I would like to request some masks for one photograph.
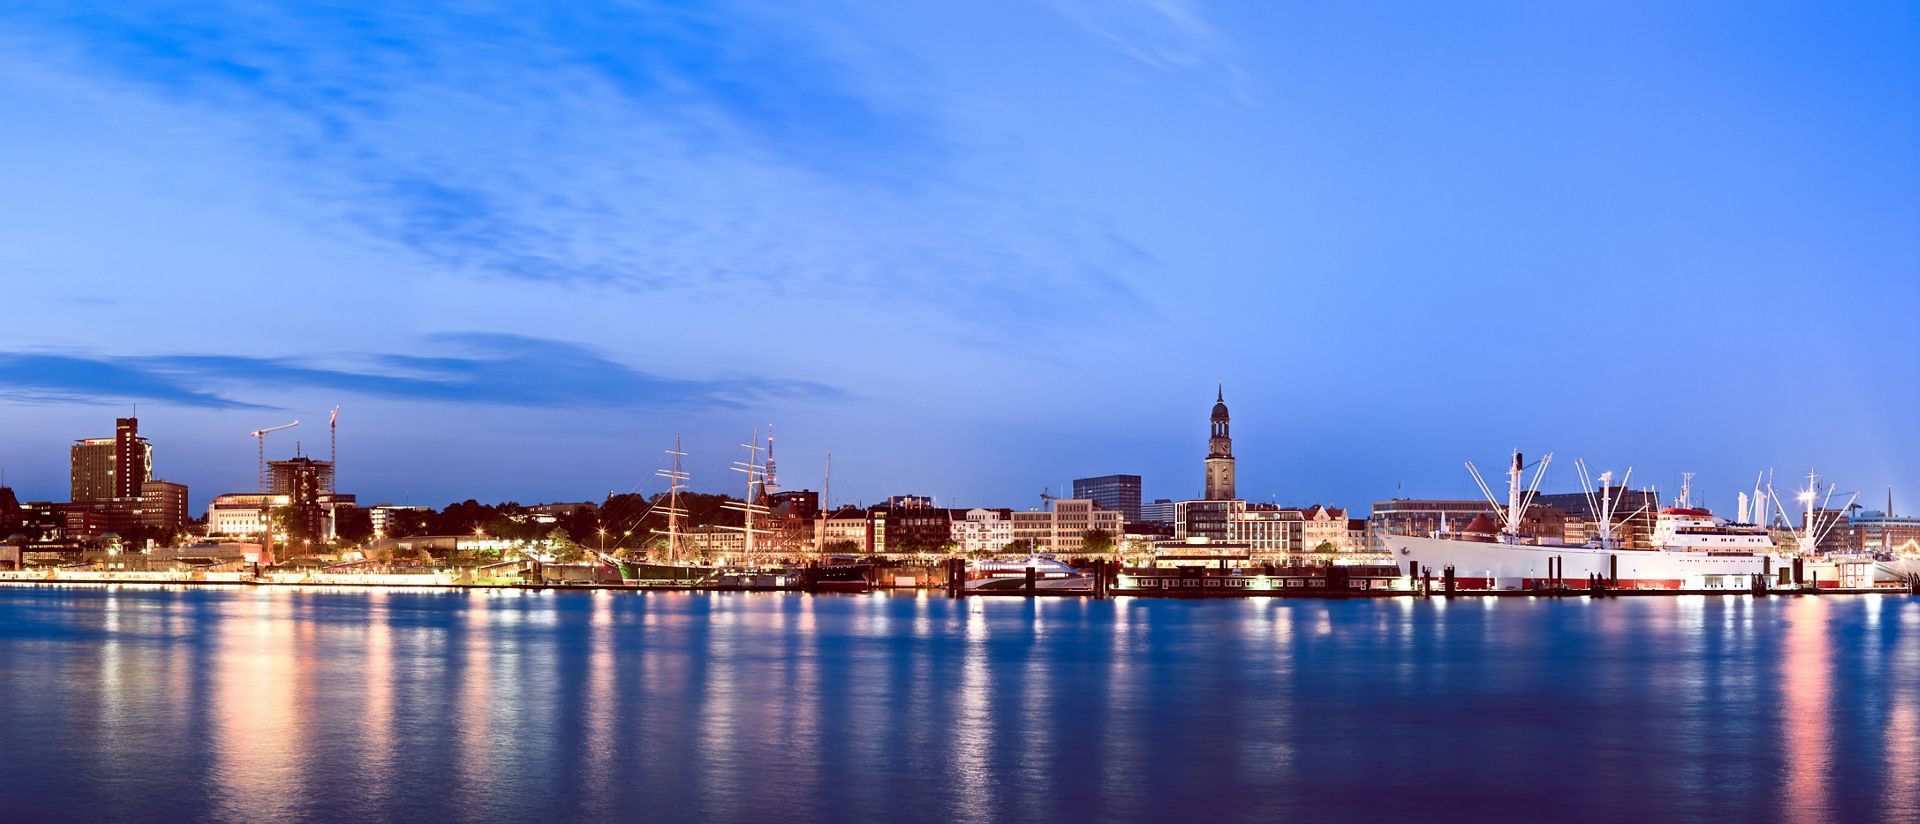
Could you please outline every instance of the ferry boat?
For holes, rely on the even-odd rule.
[[[1035,589],[1057,591],[1091,591],[1094,587],[1094,579],[1091,574],[1073,567],[1050,555],[1034,554],[1023,558],[998,558],[976,561],[968,565],[964,588],[970,591],[1019,590],[1026,588],[1030,569]]]
[[[1680,590],[1750,589],[1757,577],[1773,574],[1776,548],[1767,532],[1758,526],[1732,523],[1704,509],[1691,507],[1684,491],[1679,506],[1661,509],[1656,515],[1651,548],[1625,548],[1612,538],[1615,502],[1611,498],[1610,474],[1602,473],[1596,512],[1602,535],[1585,545],[1571,545],[1521,535],[1518,528],[1537,490],[1551,455],[1542,460],[1530,486],[1523,491],[1521,481],[1525,467],[1521,453],[1515,452],[1509,472],[1509,501],[1503,509],[1487,495],[1499,522],[1481,514],[1459,532],[1417,536],[1386,536],[1385,545],[1415,579],[1430,574],[1437,580],[1451,567],[1456,586],[1464,589],[1519,590],[1585,586],[1595,576],[1615,588]],[[1469,462],[1468,469],[1479,483],[1479,473]]]

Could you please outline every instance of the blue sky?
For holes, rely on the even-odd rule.
[[[67,440],[106,432],[136,402],[161,475],[191,484],[196,502],[254,483],[251,429],[303,419],[273,450],[324,449],[326,409],[342,405],[342,486],[368,501],[553,500],[653,489],[662,450],[682,434],[697,487],[720,488],[749,433],[774,423],[786,485],[818,486],[830,449],[836,500],[922,492],[952,504],[1026,506],[1079,474],[1138,472],[1150,498],[1195,495],[1215,380],[1226,380],[1245,498],[1358,505],[1389,496],[1470,496],[1463,458],[1496,463],[1508,448],[1557,453],[1551,486],[1570,488],[1574,456],[1671,488],[1687,469],[1720,508],[1761,469],[1821,470],[1872,500],[1920,488],[1920,326],[1920,8],[1901,3],[1314,3],[1057,0],[1009,3],[471,4],[17,3],[0,10],[0,281],[0,466],[25,498],[63,497]]]

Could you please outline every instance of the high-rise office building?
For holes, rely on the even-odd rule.
[[[70,449],[70,502],[60,506],[70,516],[66,534],[77,536],[96,536],[108,530],[124,534],[135,527],[165,532],[179,529],[187,523],[187,486],[154,479],[152,445],[139,434],[137,417],[117,418],[114,437],[78,439]]]
[[[140,497],[143,483],[152,479],[152,449],[146,439],[138,435],[138,422],[136,418],[116,418],[115,436],[108,438],[89,438],[77,440],[70,449],[70,502],[87,503]]]
[[[1141,521],[1141,475],[1116,474],[1087,478],[1076,479],[1072,482],[1073,498],[1091,500],[1102,508],[1121,513],[1125,523],[1136,523]]]
[[[1170,526],[1176,522],[1176,503],[1169,499],[1161,498],[1149,503],[1142,503],[1139,522],[1163,524]]]

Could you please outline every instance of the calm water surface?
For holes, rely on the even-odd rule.
[[[1271,821],[1301,816],[1401,820],[1713,818],[1762,821],[1920,819],[1920,601],[1897,596],[1396,602],[948,599],[944,597],[0,587],[0,819],[11,821],[942,821]]]

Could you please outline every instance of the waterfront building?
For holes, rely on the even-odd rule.
[[[954,511],[952,521],[952,537],[959,551],[968,555],[1003,552],[1015,539],[1011,510],[976,508]]]
[[[1175,502],[1169,499],[1161,498],[1148,503],[1142,504],[1140,515],[1136,523],[1150,523],[1161,524],[1169,527],[1173,526],[1176,520]]]
[[[820,496],[818,491],[801,489],[775,492],[767,495],[767,505],[775,517],[789,516],[809,521],[816,519],[820,511]]]
[[[932,506],[930,498],[918,496],[893,496],[887,505],[877,506],[870,511],[873,527],[875,553],[943,553],[949,550],[952,539],[951,525],[952,519],[948,510]]]
[[[870,530],[870,520],[866,512],[857,507],[843,507],[816,520],[816,537],[815,544],[818,552],[830,554],[847,552],[872,553]]]
[[[368,513],[374,536],[376,540],[390,537],[398,520],[411,514],[428,513],[431,509],[425,506],[408,506],[385,504],[379,504],[369,508]],[[570,505],[541,505],[529,509],[538,510],[547,506],[572,506]]]
[[[1201,538],[1222,543],[1231,539],[1231,523],[1236,513],[1245,511],[1247,502],[1239,500],[1195,500],[1176,502],[1175,539],[1183,541],[1192,538]]]
[[[263,495],[255,493],[219,495],[209,505],[207,520],[208,536],[213,537],[238,537],[259,536],[266,532],[268,512],[272,509],[289,505],[289,498],[285,495]]]
[[[1653,526],[1661,506],[1657,493],[1649,490],[1634,490],[1614,484],[1605,493],[1615,504],[1615,522],[1612,535],[1625,548],[1650,548]],[[1593,498],[1582,492],[1537,495],[1534,504],[1552,507],[1564,516],[1563,541],[1570,545],[1580,545],[1600,537],[1599,516],[1593,512],[1593,502],[1599,499],[1601,491],[1597,489]]]
[[[1365,521],[1348,518],[1344,509],[1316,504],[1307,508],[1288,508],[1264,504],[1254,504],[1229,512],[1227,542],[1247,547],[1250,556],[1255,562],[1300,564],[1331,561],[1330,554],[1359,552],[1367,549]]]
[[[1815,550],[1821,554],[1847,554],[1860,551],[1863,545],[1860,532],[1851,522],[1849,511],[1844,509],[1817,508],[1813,511],[1816,534],[1824,532]],[[1805,519],[1803,515],[1803,528]]]
[[[135,512],[139,525],[155,530],[168,531],[180,529],[189,522],[188,486],[182,484],[161,480],[149,479],[141,485],[138,508]]]
[[[1112,546],[1104,552],[1117,552],[1124,532],[1124,523],[1121,513],[1101,508],[1090,499],[1055,499],[1049,509],[1011,512],[1012,540],[1041,553],[1074,554],[1085,552],[1085,537],[1089,531],[1105,532]]]
[[[1217,389],[1217,398],[1210,415],[1210,432],[1207,457],[1205,461],[1205,477],[1202,498],[1211,501],[1224,501],[1235,499],[1235,466],[1230,435],[1230,418],[1228,408],[1224,401],[1223,385]]]
[[[1341,508],[1333,508],[1317,504],[1303,512],[1302,531],[1302,552],[1351,552],[1358,549],[1350,543],[1349,525],[1346,511]]]
[[[1373,540],[1388,535],[1426,537],[1442,531],[1458,532],[1480,514],[1497,523],[1499,510],[1484,500],[1396,499],[1374,502],[1366,530]],[[1549,543],[1567,543],[1566,516],[1557,508],[1539,503],[1526,508],[1519,530],[1523,536],[1533,537]]]
[[[1304,515],[1303,510],[1282,508],[1270,505],[1254,505],[1229,515],[1227,543],[1245,547],[1250,558],[1258,562],[1282,562],[1303,545]]]
[[[1920,555],[1920,516],[1896,516],[1880,510],[1868,510],[1855,513],[1851,523],[1857,534],[1857,540],[1863,549],[1874,552],[1888,552],[1898,555]]]
[[[680,536],[686,546],[712,560],[724,559],[731,562],[741,562],[745,553],[745,533],[739,528],[729,528],[718,525],[704,525],[685,529]]]
[[[1073,498],[1091,500],[1102,508],[1120,512],[1125,523],[1136,523],[1142,519],[1141,484],[1142,480],[1140,475],[1115,474],[1086,478],[1075,479],[1072,483]]]

